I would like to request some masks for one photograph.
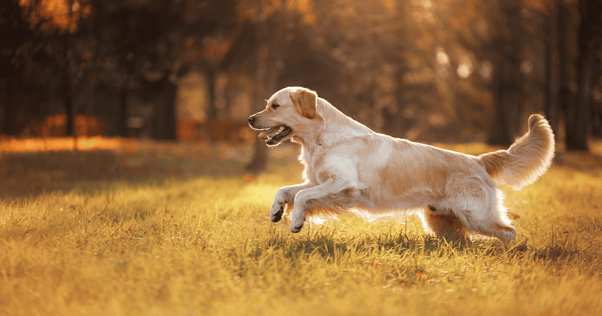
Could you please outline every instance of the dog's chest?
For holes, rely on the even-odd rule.
[[[301,158],[301,162],[305,165],[304,176],[305,178],[315,185],[320,184],[328,180],[330,176],[325,167],[326,159],[326,152],[323,150],[317,149],[319,150],[309,151],[304,149]]]

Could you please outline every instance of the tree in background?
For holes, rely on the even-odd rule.
[[[201,74],[207,91],[201,102],[209,124],[216,127],[229,114],[224,109],[223,82],[242,77],[248,82],[245,93],[253,100],[249,115],[263,108],[265,99],[284,85],[304,85],[313,89],[343,111],[374,129],[396,136],[425,141],[487,141],[505,146],[521,133],[527,114],[544,110],[561,136],[565,130],[568,150],[587,150],[587,139],[595,128],[600,106],[595,96],[600,91],[600,5],[598,1],[526,0],[373,0],[369,1],[329,0],[228,0],[224,1],[182,0],[10,0],[1,11],[0,31],[8,35],[1,44],[1,72],[2,133],[10,135],[35,135],[27,125],[27,120],[40,120],[50,114],[65,113],[70,127],[76,114],[99,115],[110,121],[109,134],[175,140],[176,116],[176,98],[179,78],[193,72]],[[268,158],[265,144],[256,141],[254,157],[247,167],[250,171],[266,169]],[[132,125],[136,116],[145,116],[145,131]]]
[[[574,101],[572,106],[567,106],[566,118],[566,146],[568,150],[579,150],[588,151],[589,147],[587,142],[591,126],[590,119],[592,114],[590,105],[591,101],[592,89],[594,82],[595,67],[597,54],[602,46],[602,3],[598,1],[583,1],[578,1],[579,23],[577,34],[577,45],[578,53],[575,67],[576,73],[576,83],[577,89]]]
[[[2,111],[3,118],[0,133],[7,135],[12,135],[16,133],[15,120],[15,109],[12,105],[14,101],[14,97],[13,92],[18,81],[18,74],[24,69],[27,58],[20,53],[20,50],[24,41],[32,38],[34,34],[30,29],[29,24],[24,17],[24,13],[22,8],[19,4],[19,0],[10,0],[4,4],[4,8],[1,12],[0,34],[3,34],[3,39],[0,43],[0,80],[4,89],[2,104],[3,104]]]
[[[2,34],[6,34],[2,49],[2,79],[6,93],[4,98],[3,129],[4,134],[13,135],[18,132],[19,114],[25,111],[32,114],[36,117],[43,116],[45,111],[43,105],[47,104],[44,99],[54,99],[61,100],[63,110],[67,115],[67,134],[74,136],[74,110],[72,89],[74,65],[71,61],[73,50],[72,34],[76,28],[79,21],[87,16],[86,11],[78,11],[71,0],[59,2],[57,7],[52,1],[10,0],[2,10],[3,18],[0,27]]]
[[[238,9],[243,18],[255,25],[255,70],[255,83],[252,110],[256,112],[262,110],[265,106],[265,100],[278,89],[280,72],[284,65],[283,52],[287,44],[285,39],[293,25],[292,17],[289,6],[289,2],[269,1],[251,1],[242,3]],[[253,156],[245,167],[245,172],[256,173],[268,170],[268,154],[266,145],[256,137],[253,147]]]
[[[524,98],[522,87],[524,82],[521,70],[522,55],[523,50],[521,46],[524,40],[520,38],[523,33],[522,18],[521,11],[524,9],[520,0],[499,1],[501,16],[498,23],[499,28],[492,47],[495,53],[494,81],[494,113],[488,139],[488,143],[496,145],[508,146],[513,143],[514,139],[518,133],[518,124],[522,108],[522,104]]]

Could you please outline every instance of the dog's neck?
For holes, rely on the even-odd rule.
[[[302,144],[304,152],[313,153],[323,147],[328,147],[345,142],[352,138],[359,136],[374,134],[374,131],[345,115],[324,99],[318,97],[317,102],[317,112],[318,116],[315,120],[317,127],[308,129],[307,135],[294,136],[293,141]]]

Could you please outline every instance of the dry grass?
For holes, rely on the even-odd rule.
[[[586,170],[556,164],[542,179],[520,192],[505,190],[518,233],[516,245],[505,247],[498,241],[481,239],[465,244],[450,244],[426,235],[415,217],[410,217],[405,224],[391,222],[367,223],[350,216],[319,227],[304,228],[300,234],[289,234],[287,221],[272,225],[267,216],[274,193],[280,186],[299,182],[301,168],[294,161],[295,157],[276,159],[270,172],[252,180],[240,176],[241,165],[249,153],[243,150],[225,160],[191,160],[184,149],[180,157],[176,147],[163,154],[151,150],[132,153],[83,158],[82,153],[46,159],[43,154],[3,156],[4,178],[22,184],[12,191],[3,183],[0,207],[0,315],[275,315],[583,315],[599,315],[602,310],[602,215],[602,169],[594,166]],[[50,182],[39,188],[37,175],[44,167],[63,172],[62,177],[49,175]],[[18,164],[24,166],[22,175],[6,175]],[[286,147],[274,153],[287,157],[291,154]],[[107,166],[104,172],[88,171],[98,165]],[[132,174],[134,168],[141,168],[141,175]],[[480,147],[469,146],[460,149],[467,151]],[[52,164],[42,161],[64,161]],[[30,158],[30,165],[21,162]]]

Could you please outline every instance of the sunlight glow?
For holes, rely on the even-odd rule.
[[[0,138],[0,146],[3,152],[27,152],[50,151],[58,151],[73,150],[76,144],[78,150],[98,150],[100,149],[117,151],[137,143],[137,140],[118,138],[92,137],[78,137],[75,143],[73,137],[56,137],[52,138],[30,138],[24,139],[4,138]]]
[[[421,23],[426,22],[430,23],[434,23],[435,20],[433,15],[431,12],[427,11],[423,11],[419,12],[417,11],[412,13],[412,17],[416,22]]]
[[[469,60],[465,60],[458,66],[457,70],[457,74],[462,78],[467,78],[473,72],[473,68],[472,64]]]
[[[439,64],[444,65],[449,65],[449,58],[447,54],[440,49],[439,50],[436,55],[436,59]]]
[[[483,62],[479,70],[479,74],[484,78],[488,79],[491,78],[493,70],[493,66],[491,62],[487,61],[486,61],[484,62]]]
[[[520,66],[521,71],[525,74],[528,74],[532,72],[533,70],[533,64],[529,61],[523,61]]]
[[[89,4],[84,6],[83,9],[79,2],[70,3],[70,1],[64,0],[19,0],[19,5],[25,9],[25,12],[29,12],[27,18],[32,26],[37,25],[39,22],[41,30],[46,31],[58,30],[62,31],[75,32],[77,28],[77,23],[80,18],[85,18],[89,16],[91,12],[91,5]]]
[[[433,7],[433,5],[431,1],[429,0],[421,0],[420,3],[420,5],[424,7],[425,9],[429,9]]]

